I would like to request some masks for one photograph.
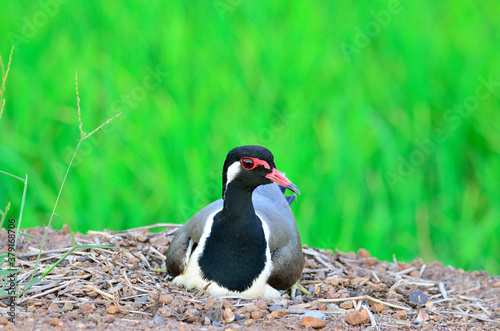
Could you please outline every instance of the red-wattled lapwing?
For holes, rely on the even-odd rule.
[[[236,295],[269,299],[280,297],[278,290],[287,290],[300,279],[304,264],[300,236],[289,203],[293,202],[293,197],[285,197],[278,184],[300,195],[299,189],[280,172],[276,169],[273,154],[266,148],[259,146],[242,146],[232,149],[227,155],[223,169],[223,199],[215,201],[194,215],[179,231],[171,243],[167,252],[167,271],[174,276],[174,284],[183,286],[188,289],[208,287],[205,292],[216,295]]]

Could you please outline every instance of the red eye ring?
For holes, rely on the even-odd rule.
[[[244,157],[242,158],[241,158],[240,162],[243,168],[247,170],[251,170],[255,168],[255,163],[252,158]]]
[[[268,163],[266,161],[251,157],[244,157],[240,159],[241,166],[246,170],[252,170],[256,168],[257,166],[262,165],[264,168],[269,169],[270,169],[270,167]]]

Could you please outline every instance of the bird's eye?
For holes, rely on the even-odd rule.
[[[253,159],[245,157],[243,158],[242,158],[240,162],[241,162],[242,167],[247,170],[250,170],[254,168],[254,163]]]

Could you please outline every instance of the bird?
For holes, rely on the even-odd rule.
[[[282,297],[280,291],[288,290],[297,283],[301,276],[304,265],[300,234],[293,214],[289,206],[296,196],[285,196],[284,192],[288,189],[295,193],[300,194],[298,187],[276,168],[273,154],[267,148],[256,145],[238,146],[229,151],[223,165],[222,182],[222,199],[213,202],[199,211],[183,225],[172,240],[166,253],[166,272],[173,277],[173,284],[188,289],[205,289],[206,293],[213,295],[235,295],[252,298],[274,299]]]

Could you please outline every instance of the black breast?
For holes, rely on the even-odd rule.
[[[256,215],[245,222],[235,222],[222,216],[219,212],[215,217],[209,237],[206,240],[204,249],[198,260],[202,273],[203,278],[216,283],[220,286],[233,291],[242,292],[248,289],[264,269],[266,261],[266,249],[267,245],[261,222]]]

